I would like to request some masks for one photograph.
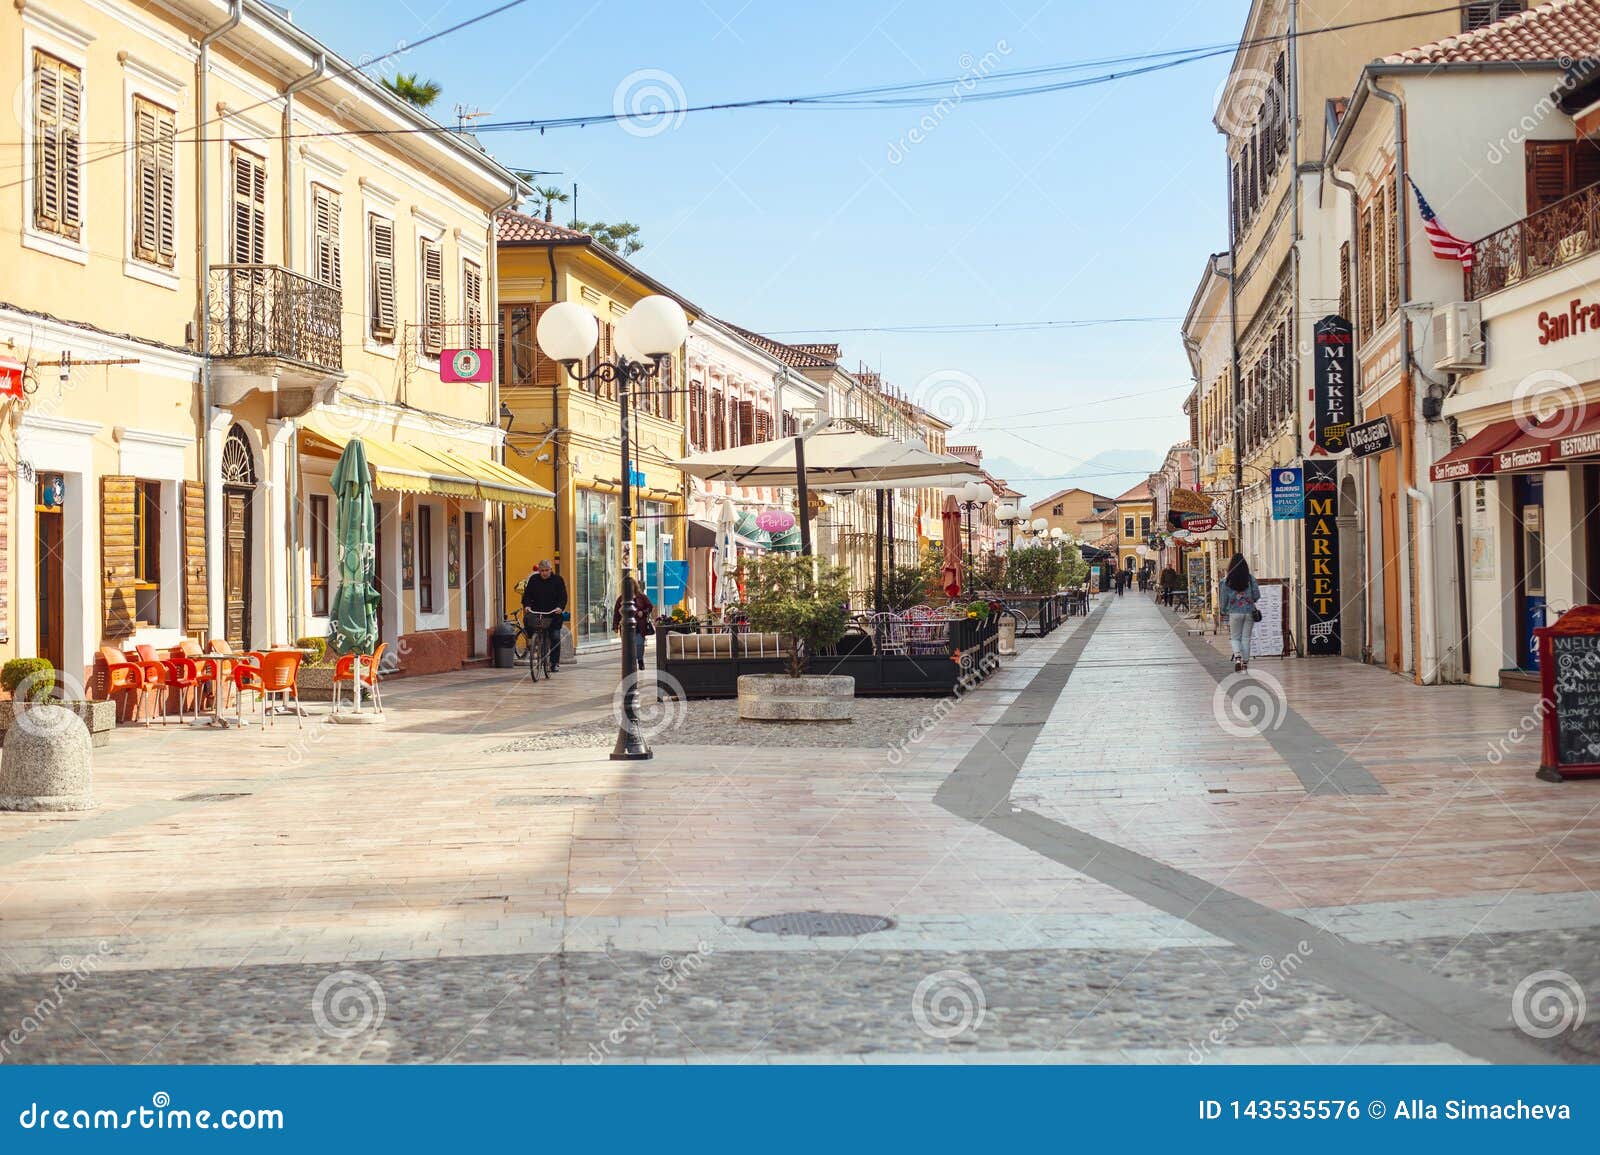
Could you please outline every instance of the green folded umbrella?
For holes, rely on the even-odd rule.
[[[376,585],[375,516],[370,473],[363,442],[352,438],[345,447],[331,478],[337,504],[337,528],[339,585],[331,608],[330,646],[339,654],[372,654],[378,639],[378,591]]]

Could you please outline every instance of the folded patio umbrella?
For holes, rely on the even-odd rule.
[[[944,562],[941,568],[941,583],[948,597],[955,598],[961,593],[963,578],[961,520],[960,508],[954,496],[945,496],[941,514]]]
[[[377,611],[379,596],[375,581],[375,521],[371,479],[363,441],[353,437],[346,445],[332,475],[332,485],[337,501],[337,528],[339,584],[331,607],[331,647],[339,654],[372,654],[378,639]],[[360,677],[355,679],[356,707],[360,708]]]

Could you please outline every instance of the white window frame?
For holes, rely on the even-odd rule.
[[[136,239],[133,210],[137,202],[137,151],[131,147],[128,151],[124,171],[125,185],[123,267],[126,276],[174,291],[181,289],[182,274],[178,271],[189,242],[184,207],[188,202],[183,185],[183,161],[186,151],[180,139],[175,143],[173,165],[174,187],[174,247],[178,259],[171,269],[135,257]],[[180,119],[185,102],[185,89],[182,81],[130,55],[122,58],[124,73],[124,138],[131,143],[135,140],[134,107],[136,100],[141,99],[173,111],[175,128],[181,133]]]
[[[89,157],[90,79],[87,49],[97,36],[31,4],[21,10],[23,25],[21,68],[21,112],[23,140],[23,171],[30,178],[16,182],[21,204],[21,246],[85,265],[89,262],[91,224],[90,195],[91,165],[84,163],[80,170],[79,191],[82,218],[76,240],[38,229],[34,223],[34,183],[31,177],[35,163],[34,102],[35,98],[33,61],[36,50],[56,57],[78,68],[83,79],[80,97],[81,155],[86,163]]]
[[[412,591],[412,604],[416,631],[451,629],[451,593],[446,572],[447,550],[448,505],[442,500],[424,500],[420,496],[413,501],[414,540],[416,577]],[[431,554],[435,610],[431,612],[424,612],[421,607],[421,577],[420,552],[422,543],[420,510],[425,506],[431,509],[431,525],[433,540]]]

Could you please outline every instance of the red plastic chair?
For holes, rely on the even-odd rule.
[[[119,716],[123,711],[119,699],[133,695],[133,709],[128,714],[127,721],[136,721],[138,706],[144,684],[144,675],[142,667],[128,659],[121,651],[112,646],[101,646],[100,655],[107,668],[106,696],[114,702],[119,702],[118,709]]]
[[[265,723],[270,725],[274,714],[267,707],[268,700],[274,696],[281,697],[286,706],[292,696],[300,729],[304,727],[304,714],[298,699],[297,676],[303,655],[298,652],[270,652],[245,655],[247,659],[257,659],[256,665],[245,664],[235,667],[232,673],[233,684],[240,697],[239,716],[242,725],[242,698],[245,693],[255,694],[261,698]]]
[[[386,643],[382,643],[371,655],[343,655],[338,658],[333,677],[333,711],[338,712],[343,685],[350,684],[353,695],[356,674],[359,669],[362,688],[371,691],[371,698],[377,710],[382,713],[381,692],[379,685],[378,668],[386,649]]]
[[[141,701],[148,694],[152,699],[152,708],[146,710],[145,723],[149,727],[154,708],[159,705],[164,725],[166,722],[166,700],[172,683],[171,673],[165,660],[161,658],[153,647],[139,644],[136,648],[137,664],[143,672],[143,682],[140,694]]]

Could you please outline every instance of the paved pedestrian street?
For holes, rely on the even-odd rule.
[[[1534,696],[1461,686],[1419,687],[1375,668],[1331,659],[1262,660],[1236,678],[1216,637],[1193,637],[1145,596],[1103,597],[958,701],[863,701],[871,726],[769,728],[745,746],[729,745],[727,703],[662,707],[650,762],[607,759],[615,670],[610,656],[590,655],[536,686],[505,670],[392,681],[382,728],[329,726],[321,714],[241,731],[123,726],[97,755],[92,812],[0,815],[0,1055],[18,1063],[305,1062],[1584,1062],[1600,1058],[1600,785],[1536,781],[1537,737],[1521,727]],[[872,917],[883,930],[820,919],[792,934],[762,933],[751,920],[808,912]]]

